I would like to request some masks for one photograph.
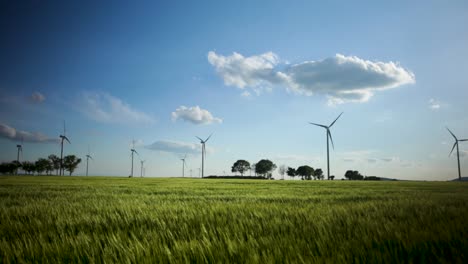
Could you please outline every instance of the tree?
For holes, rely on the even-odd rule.
[[[30,162],[28,161],[24,161],[23,163],[22,161],[22,166],[23,170],[27,172],[29,174],[34,174],[34,173],[36,169],[35,163]]]
[[[344,176],[349,180],[363,180],[364,178],[364,176],[363,176],[357,171],[348,170],[348,172],[347,170]]]
[[[298,167],[296,173],[301,176],[302,179],[311,180],[311,177],[314,173],[314,169],[312,167],[305,165]]]
[[[320,180],[324,179],[324,177],[322,169],[319,168],[315,170],[313,174],[314,179],[316,179]]]
[[[38,174],[42,174],[45,170],[47,172],[50,165],[48,164],[50,164],[48,159],[40,158],[35,162],[35,167]]]
[[[271,161],[266,159],[263,159],[256,163],[255,170],[256,174],[259,174],[266,178],[271,178],[271,172],[275,170],[276,169],[276,165]]]
[[[69,172],[70,177],[73,172],[74,172],[78,165],[81,161],[81,159],[76,157],[75,155],[67,155],[69,156],[65,156],[64,159],[63,165],[65,169],[65,170],[69,171]]]
[[[54,169],[56,170],[56,174],[57,176],[60,168],[60,158],[53,154],[52,154],[48,156],[48,159],[51,160],[53,168]]]
[[[20,163],[16,161],[11,161],[13,162],[5,162],[0,164],[0,173],[5,174],[10,174],[10,175],[15,173],[20,166],[21,165]]]
[[[244,160],[237,160],[233,165],[231,171],[234,173],[239,172],[243,177],[244,172],[245,172],[250,169],[250,163],[248,161]]]
[[[279,174],[281,175],[281,179],[284,180],[284,176],[287,170],[287,167],[285,165],[281,165],[279,168]]]
[[[289,167],[288,167],[287,171],[287,175],[293,178],[297,175],[296,169]]]

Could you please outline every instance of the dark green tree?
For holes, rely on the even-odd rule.
[[[310,180],[312,179],[312,175],[314,174],[314,169],[312,167],[305,165],[298,167],[296,173],[301,176],[301,179]]]
[[[60,158],[57,156],[53,154],[52,154],[48,156],[48,158],[52,163],[53,169],[56,170],[56,175],[58,175],[60,167]]]
[[[27,161],[23,161],[25,162],[22,162],[22,166],[23,170],[29,174],[33,174],[33,176],[36,170],[36,168],[35,163]]]
[[[347,170],[344,176],[349,180],[363,180],[364,178],[364,176],[363,176],[357,171],[348,170],[348,172]]]
[[[320,180],[324,179],[324,175],[322,169],[318,168],[319,169],[315,169],[313,175],[314,179],[316,179]]]
[[[243,177],[244,172],[248,171],[250,168],[250,163],[248,161],[244,160],[237,160],[233,165],[231,169],[232,172],[234,173],[239,172]]]
[[[276,169],[276,165],[271,161],[267,159],[263,159],[256,163],[255,170],[256,174],[259,174],[266,178],[271,178],[271,172],[275,170]]]
[[[296,169],[289,167],[287,169],[287,175],[293,178],[297,175]]]
[[[76,157],[75,155],[69,155],[64,157],[64,162],[63,167],[64,165],[65,170],[69,171],[69,175],[71,176],[73,172],[74,172],[78,165],[81,161],[81,159]]]
[[[44,171],[48,172],[50,167],[50,161],[47,159],[43,158],[39,158],[35,163],[35,167],[38,174],[42,174]]]

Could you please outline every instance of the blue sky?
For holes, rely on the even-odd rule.
[[[445,125],[461,138],[468,138],[468,122],[466,100],[468,96],[468,4],[464,1],[392,1],[385,3],[370,1],[316,1],[217,1],[175,2],[141,1],[137,4],[124,1],[81,1],[74,3],[59,1],[3,1],[0,5],[0,135],[0,161],[10,161],[16,158],[16,145],[21,137],[25,138],[23,160],[31,160],[59,153],[61,147],[56,143],[65,119],[71,144],[65,146],[65,153],[85,157],[89,145],[94,160],[90,165],[90,174],[129,176],[131,141],[136,139],[136,148],[146,163],[146,176],[181,176],[181,157],[188,153],[186,175],[197,175],[201,162],[200,147],[195,136],[204,137],[214,133],[207,145],[206,174],[223,174],[238,158],[254,162],[266,157],[278,165],[297,166],[306,164],[326,171],[326,143],[323,129],[307,124],[311,122],[329,124],[339,113],[345,112],[331,129],[336,148],[331,153],[331,173],[341,179],[347,169],[359,170],[362,174],[405,179],[430,180],[445,180],[457,177],[455,156],[448,157],[453,141]],[[462,171],[468,174],[468,144],[460,143]],[[75,173],[80,176],[85,173],[85,163]]]

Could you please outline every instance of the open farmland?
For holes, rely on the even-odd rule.
[[[402,182],[292,181],[170,179],[90,177],[13,177],[0,177],[0,262],[147,262],[217,262],[261,263],[284,262],[381,262],[392,263],[405,261],[425,262],[467,263],[468,255],[468,184],[456,182]]]

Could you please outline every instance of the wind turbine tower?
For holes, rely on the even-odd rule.
[[[186,162],[185,162],[187,154],[186,156],[185,154],[184,158],[181,159],[181,160],[183,164],[183,168],[182,170],[183,174],[183,178],[184,176],[185,170],[185,166]]]
[[[133,177],[133,170],[134,164],[133,166],[134,162],[133,164],[134,158],[134,157],[135,152],[138,156],[139,155],[137,151],[135,149],[135,140],[132,141],[131,157],[131,172],[130,177]]]
[[[452,136],[454,137],[455,141],[455,142],[449,155],[449,157],[452,153],[455,147],[457,148],[457,155],[458,167],[458,171],[459,181],[461,181],[461,171],[460,164],[459,151],[459,147],[458,142],[468,141],[468,139],[458,139],[447,127],[447,129]]]
[[[143,178],[143,176],[144,164],[145,160],[140,160],[141,166],[141,176],[139,177]]]
[[[326,133],[327,151],[327,178],[329,181],[330,177],[330,171],[329,152],[329,140],[331,141],[333,149],[334,149],[334,145],[330,130],[330,129],[343,113],[343,112],[328,126],[324,125],[310,122],[310,124],[325,128],[326,129]]]
[[[204,176],[204,158],[206,154],[206,152],[205,143],[209,140],[212,135],[211,133],[210,136],[205,140],[202,139],[197,136],[195,137],[199,139],[201,144],[202,144],[202,161],[201,174],[201,178],[205,177]]]
[[[22,149],[23,141],[23,137],[21,143],[22,144],[17,144],[17,164],[19,164],[20,153],[21,151],[21,156],[23,152]],[[16,170],[16,174],[18,174],[18,167]]]
[[[88,154],[86,156],[86,176],[88,176],[88,167],[89,159],[93,160],[93,159],[90,155],[89,146],[88,149]]]
[[[70,145],[71,143],[67,137],[66,136],[66,130],[65,121],[63,122],[64,128],[63,135],[58,136],[61,138],[61,148],[60,165],[60,175],[63,175],[64,171],[63,164],[63,150],[64,140],[66,140]]]

